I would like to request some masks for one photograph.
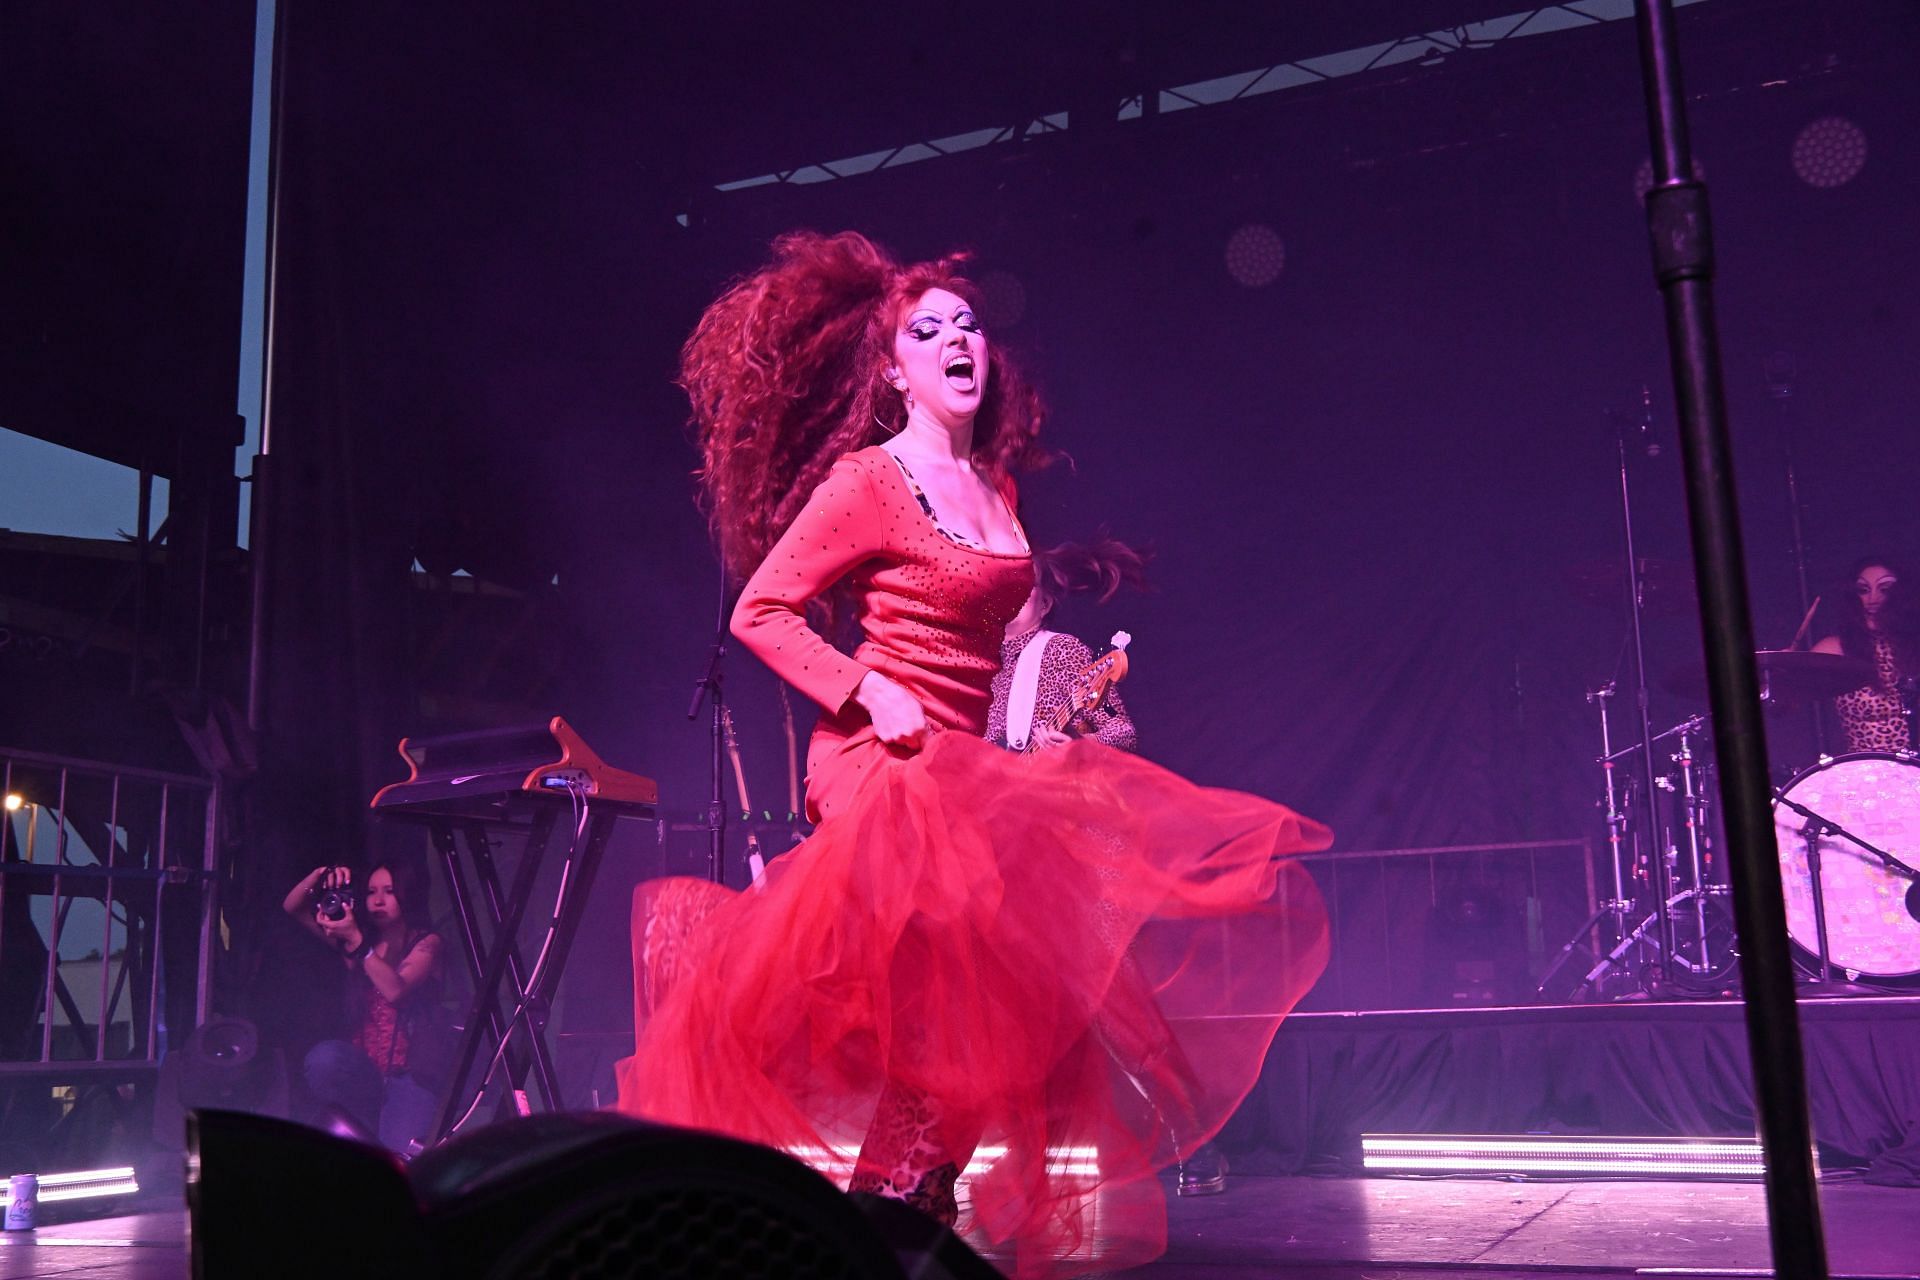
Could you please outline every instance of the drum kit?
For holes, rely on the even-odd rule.
[[[1730,892],[1713,816],[1716,785],[1707,720],[1696,714],[1656,734],[1645,722],[1645,696],[1638,699],[1640,740],[1618,747],[1612,703],[1621,690],[1611,681],[1586,695],[1597,712],[1611,893],[1562,950],[1538,986],[1544,997],[1591,932],[1611,920],[1604,937],[1612,943],[1572,991],[1574,999],[1635,995],[1710,996],[1728,991],[1737,980],[1737,953],[1727,900]],[[1920,988],[1920,754],[1904,751],[1823,755],[1774,789],[1775,822],[1789,933],[1810,994],[1842,994]],[[1863,658],[1786,648],[1755,654],[1764,702],[1778,708],[1837,697],[1875,681],[1874,665]],[[1684,574],[1661,562],[1636,561],[1636,604],[1691,602]],[[1567,577],[1577,592],[1597,600],[1609,589],[1600,566],[1585,566]],[[1704,676],[1690,672],[1662,682],[1678,695],[1704,695]]]

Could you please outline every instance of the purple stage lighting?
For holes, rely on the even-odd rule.
[[[1841,186],[1856,177],[1864,166],[1868,146],[1863,131],[1851,121],[1839,116],[1827,116],[1816,120],[1804,127],[1795,138],[1791,152],[1794,171],[1802,181],[1815,188],[1831,188]]]
[[[1228,272],[1237,283],[1246,288],[1257,288],[1270,285],[1280,277],[1285,265],[1284,243],[1278,233],[1266,225],[1254,223],[1241,226],[1229,238],[1225,252],[1225,261]]]

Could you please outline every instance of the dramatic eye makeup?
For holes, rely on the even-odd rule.
[[[923,312],[909,318],[904,327],[905,333],[919,341],[927,341],[937,337],[943,320],[936,312]],[[983,334],[984,330],[971,308],[963,307],[954,313],[952,320],[955,325],[965,331],[976,334]]]

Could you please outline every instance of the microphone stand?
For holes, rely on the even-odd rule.
[[[1644,776],[1642,789],[1647,840],[1636,844],[1652,862],[1648,882],[1653,910],[1658,916],[1656,935],[1662,974],[1670,984],[1675,980],[1671,970],[1675,933],[1667,905],[1671,896],[1671,875],[1664,856],[1659,828],[1657,771],[1653,751],[1654,736],[1651,728],[1643,622],[1645,583],[1635,538],[1626,424],[1618,413],[1609,413],[1616,430],[1628,612],[1634,657],[1635,707],[1639,749]]]
[[[1849,982],[1836,982],[1832,977],[1820,849],[1823,837],[1836,836],[1849,842],[1881,863],[1887,870],[1912,882],[1920,882],[1920,873],[1890,853],[1874,845],[1818,812],[1776,791],[1776,802],[1806,819],[1800,832],[1806,848],[1814,911],[1818,966],[1816,974],[1810,981],[1807,995],[1832,996],[1879,994],[1872,989]]]
[[[1774,401],[1781,438],[1785,449],[1785,479],[1789,508],[1793,561],[1801,611],[1810,618],[1813,605],[1807,565],[1808,549],[1804,529],[1804,508],[1800,493],[1797,466],[1795,420],[1791,404],[1795,388],[1795,369],[1791,355],[1780,351],[1766,362],[1767,394]],[[1827,754],[1827,718],[1822,700],[1810,701],[1810,717],[1817,755]]]
[[[726,809],[724,797],[724,775],[726,767],[726,708],[723,689],[723,663],[727,652],[728,624],[733,600],[723,560],[719,575],[718,609],[713,643],[705,672],[697,681],[687,715],[689,722],[698,717],[704,699],[711,708],[711,784],[707,815],[709,841],[708,860],[708,879],[717,884],[724,880],[724,845],[726,826]]]

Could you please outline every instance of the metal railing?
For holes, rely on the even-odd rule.
[[[208,1016],[217,907],[215,869],[219,841],[220,783],[213,779],[0,747],[0,790],[7,808],[0,815],[0,964],[7,996],[0,1000],[0,1075],[109,1071],[156,1066],[166,1048],[167,1008],[183,1006],[169,995],[169,985],[191,980],[194,1026]],[[93,912],[76,908],[98,903],[98,933],[81,920]],[[178,918],[182,909],[196,913],[191,931]],[[24,976],[36,969],[30,998]]]
[[[1480,975],[1469,985],[1489,1003],[1535,1003],[1531,985],[1593,908],[1597,889],[1592,841],[1584,839],[1551,840],[1326,852],[1298,857],[1310,867],[1327,906],[1332,929],[1330,965],[1318,985],[1301,1004],[1302,1011],[1345,1011],[1456,1006],[1466,993],[1438,989],[1453,982],[1453,967],[1465,961]]]

